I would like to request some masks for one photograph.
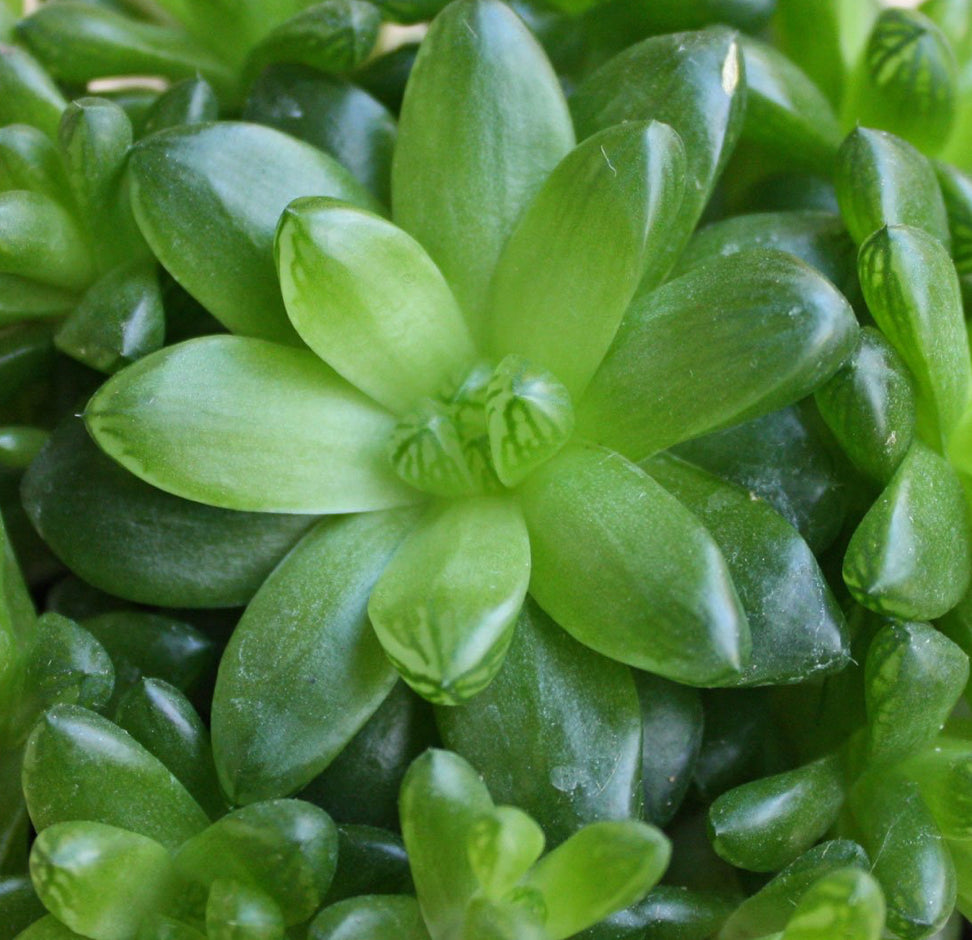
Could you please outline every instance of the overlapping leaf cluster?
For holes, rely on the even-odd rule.
[[[972,285],[972,3],[929,0],[917,11],[853,0],[556,0],[508,5],[500,0],[52,0],[25,17],[16,2],[0,8],[0,939],[115,940],[706,940],[951,940],[972,911],[972,726],[965,697],[972,649],[972,369],[965,315]]]

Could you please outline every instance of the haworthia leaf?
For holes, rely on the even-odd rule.
[[[758,891],[742,902],[730,916],[717,935],[719,940],[755,940],[784,929],[795,908],[816,882],[832,873],[850,867],[860,870],[868,870],[870,866],[867,855],[859,845],[848,840],[832,840],[814,847],[788,866]]]
[[[477,339],[482,337],[488,284],[499,254],[521,211],[557,163],[573,145],[573,132],[565,100],[551,65],[525,25],[500,0],[460,0],[441,13],[423,41],[406,90],[393,166],[392,195],[395,221],[422,243],[449,281]],[[464,101],[464,108],[452,107],[456,100]]]
[[[64,204],[71,205],[71,195],[62,155],[49,137],[36,127],[25,124],[9,124],[0,129],[0,188],[7,190],[29,190],[40,193]]]
[[[675,260],[692,232],[735,145],[743,125],[746,91],[743,57],[734,32],[718,27],[691,33],[680,33],[650,38],[617,55],[585,80],[571,98],[571,108],[581,139],[623,121],[659,120],[671,126],[684,143],[687,163],[686,193],[677,223],[669,231],[670,244],[664,250],[670,263]]]
[[[923,150],[936,153],[946,141],[953,126],[956,107],[956,66],[954,54],[946,38],[934,23],[918,11],[902,9],[885,9],[879,14],[849,82],[842,108],[842,117],[845,125],[860,123],[884,128],[906,138]]]
[[[337,860],[338,840],[336,827],[327,812],[301,800],[273,800],[253,804],[231,812],[182,845],[175,856],[175,868],[183,878],[209,888],[217,879],[231,879],[265,891],[280,908],[286,923],[292,925],[304,921],[320,907],[334,874]]]
[[[860,333],[857,346],[850,357],[831,379],[817,391],[815,398],[820,414],[847,454],[858,468],[879,483],[887,483],[909,450],[913,439],[916,416],[915,394],[909,370],[897,352],[878,330],[866,326]]]
[[[287,207],[277,231],[276,256],[284,300],[293,325],[305,342],[343,377],[395,413],[406,412],[424,397],[438,395],[462,377],[476,355],[466,324],[445,279],[421,246],[402,230],[375,215],[330,199],[301,199]]]
[[[719,855],[737,867],[757,871],[776,871],[793,862],[816,842],[834,823],[843,804],[845,794],[843,777],[837,757],[827,757],[783,773],[752,781],[722,794],[709,808],[709,823],[713,846]]]
[[[145,136],[174,127],[216,121],[219,114],[219,104],[212,86],[201,77],[197,76],[176,83],[158,97],[149,109],[141,123],[139,136]]]
[[[875,503],[870,508],[850,540],[843,564],[843,579],[859,603],[886,615],[907,619],[928,620],[942,616],[962,599],[972,574],[972,546],[966,505],[959,479],[949,464],[928,448],[916,441]]]
[[[384,940],[428,940],[429,935],[421,916],[421,912],[415,899],[410,896],[364,896],[347,899],[324,909],[317,915],[308,927],[308,940],[370,940],[380,937]]]
[[[96,940],[131,940],[137,933],[144,917],[162,907],[171,888],[172,868],[169,852],[157,841],[134,832],[93,821],[71,821],[47,827],[39,835],[32,848],[30,860],[31,877],[40,897],[49,911],[72,929]]]
[[[665,455],[644,463],[644,469],[700,518],[722,550],[749,624],[752,643],[751,661],[731,684],[760,685],[803,681],[819,675],[840,670],[850,659],[850,643],[842,614],[809,547],[773,508],[750,493],[728,484],[690,464]]]
[[[712,891],[695,890],[673,885],[659,885],[651,890],[643,900],[603,920],[582,935],[585,940],[632,940],[643,936],[647,940],[707,940],[715,935],[716,931],[736,905],[737,901],[731,894]]]
[[[887,902],[887,929],[904,940],[915,940],[932,935],[943,926],[953,910],[956,896],[955,869],[944,839],[937,828],[914,783],[892,779],[868,778],[860,781],[852,792],[851,803],[866,846],[873,860],[872,873],[881,885]]]
[[[370,591],[394,551],[415,520],[412,512],[373,513],[319,524],[295,548],[269,578],[248,607],[223,656],[213,701],[213,746],[222,784],[236,803],[292,794],[323,770],[370,717],[390,691],[396,678],[371,630],[366,611]],[[320,572],[326,570],[329,576],[322,582]]]
[[[607,349],[640,281],[652,287],[668,272],[665,253],[685,192],[685,152],[679,137],[667,125],[655,122],[623,124],[590,137],[562,160],[520,218],[500,256],[491,286],[489,322],[491,347],[497,358],[513,352],[552,372],[575,397],[581,393]]]
[[[127,600],[172,607],[230,607],[246,604],[280,559],[312,524],[315,517],[292,514],[246,513],[206,506],[170,495],[135,477],[100,451],[77,418],[68,418],[54,433],[23,479],[21,494],[27,514],[40,535],[62,561],[92,585]],[[132,524],[147,518],[152,525]]]
[[[226,802],[220,791],[213,760],[209,731],[183,692],[161,679],[143,677],[120,698],[113,720],[166,766],[186,788],[210,817],[215,818],[225,812]]]
[[[207,816],[186,790],[162,763],[116,725],[91,711],[73,705],[58,705],[46,713],[29,738],[24,757],[23,781],[24,793],[34,826],[39,830],[58,823],[73,820],[89,820],[117,826],[156,840],[173,849],[207,825]]]
[[[294,342],[295,336],[285,314],[274,269],[272,246],[277,222],[286,205],[302,195],[326,195],[370,208],[375,203],[343,167],[319,150],[272,129],[244,123],[223,122],[175,128],[141,141],[131,159],[133,208],[143,235],[158,258],[182,286],[230,329],[245,334]]]
[[[257,75],[268,65],[280,63],[302,64],[324,73],[347,73],[362,63],[375,46],[381,24],[381,15],[375,5],[359,0],[326,0],[315,4],[282,23],[266,35],[249,53],[245,67],[246,72],[251,76]]]
[[[236,940],[241,937],[247,940],[283,940],[286,925],[281,909],[268,894],[255,885],[235,880],[221,878],[212,883],[207,899],[205,914],[206,934],[209,940]]]
[[[969,678],[969,659],[959,647],[927,623],[894,623],[883,628],[873,640],[867,655],[865,671],[865,693],[868,721],[868,758],[873,764],[898,762],[919,752],[936,737],[960,697]]]
[[[645,473],[616,454],[588,445],[571,445],[536,472],[522,487],[523,507],[530,533],[533,564],[530,591],[542,607],[577,640],[612,658],[689,684],[708,685],[732,679],[748,661],[750,646],[748,627],[724,560],[712,538],[695,517]]]
[[[943,834],[946,838],[967,840],[972,834],[972,814],[968,811],[972,805],[972,749],[966,741],[958,738],[938,736],[933,747],[920,752],[907,765],[908,775],[918,783],[922,797]]]
[[[53,77],[66,82],[84,83],[97,78],[137,74],[162,75],[173,78],[185,78],[200,73],[225,88],[232,87],[233,79],[227,67],[203,45],[194,42],[183,31],[150,23],[143,23],[103,6],[68,0],[39,9],[18,24],[17,36],[45,66]]]
[[[825,172],[832,165],[841,137],[837,118],[828,100],[807,75],[775,47],[758,39],[740,35],[738,39],[743,53],[747,91],[746,117],[742,132],[743,138],[756,142],[769,151],[786,159],[789,164]]]
[[[720,258],[694,268],[655,291],[637,298],[577,408],[577,429],[583,435],[637,460],[678,442],[781,407],[807,395],[831,375],[853,349],[858,324],[847,301],[824,277],[790,255],[757,249]]]
[[[856,868],[846,868],[832,872],[816,882],[801,900],[782,935],[782,940],[879,940],[883,935],[885,916],[885,903],[881,887],[871,874]]]
[[[0,273],[37,281],[53,287],[76,291],[87,286],[94,274],[92,260],[85,237],[74,218],[58,203],[39,193],[19,190],[0,193]]]
[[[0,707],[2,737],[12,736],[15,732],[14,717],[22,693],[27,657],[36,635],[36,617],[33,604],[21,572],[1,514],[0,517]]]
[[[438,708],[436,718],[446,744],[480,770],[494,798],[523,808],[540,823],[551,844],[559,844],[584,824],[607,818],[625,819],[637,816],[640,804],[641,718],[637,695],[628,670],[575,642],[530,601],[520,614],[511,648],[503,666],[489,687],[461,708]]]
[[[511,640],[513,627],[523,602],[530,577],[530,544],[524,519],[516,503],[505,497],[478,497],[432,508],[399,548],[375,586],[367,610],[383,648],[405,680],[422,696],[441,704],[458,704],[483,690],[498,672]]]
[[[35,126],[44,131],[53,141],[57,136],[57,131],[62,112],[67,103],[56,83],[33,57],[20,48],[0,42],[0,124],[26,124]]]
[[[858,245],[885,225],[909,225],[926,231],[948,246],[950,239],[946,209],[931,162],[918,150],[906,141],[887,132],[858,126],[843,142],[838,153],[835,182],[841,212],[849,231]]]
[[[458,756],[447,751],[429,750],[413,763],[402,785],[400,804],[402,830],[422,914],[435,940],[459,935],[467,904],[479,887],[468,854],[468,836],[475,822],[493,809],[493,802],[482,780],[472,766]]]
[[[114,377],[96,393],[85,410],[86,426],[104,450],[141,478],[175,495],[233,509],[313,513],[373,510],[413,502],[418,495],[396,479],[385,452],[395,419],[306,351],[245,337],[211,336],[169,347],[137,362]]]
[[[365,90],[338,77],[324,75],[304,66],[283,65],[270,67],[262,74],[251,90],[243,115],[246,120],[276,128],[315,146],[334,157],[384,205],[390,204],[391,164],[397,133],[397,123],[390,110]]]
[[[590,926],[605,917],[641,899],[660,878],[668,864],[672,848],[667,838],[655,827],[632,820],[594,823],[585,827],[538,862],[523,879],[522,886],[540,892],[547,905],[547,915],[544,928],[551,940],[562,940]]]
[[[407,858],[401,836],[385,830],[368,826],[339,824],[339,864],[325,903],[366,895],[409,894],[413,896],[415,892]]]

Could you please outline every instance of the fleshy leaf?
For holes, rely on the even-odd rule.
[[[428,940],[429,935],[426,929],[416,900],[412,896],[361,896],[347,899],[322,910],[308,926],[308,940],[415,940]]]
[[[512,10],[499,0],[462,0],[447,7],[435,20],[422,44],[408,83],[402,109],[393,166],[392,199],[395,221],[424,246],[452,286],[477,341],[483,336],[487,288],[501,250],[525,205],[574,142],[571,122],[558,80],[538,43]]]
[[[883,131],[857,127],[845,140],[839,150],[835,178],[836,191],[843,218],[854,240],[859,244],[885,225],[909,225],[926,231],[948,246],[950,239],[945,205],[930,161],[919,151],[905,140]]]
[[[611,658],[690,684],[717,684],[733,678],[747,664],[750,648],[749,630],[723,556],[702,523],[648,475],[618,455],[590,445],[571,445],[533,474],[522,488],[523,509],[529,529],[533,558],[531,593],[546,611],[577,640]]]
[[[884,615],[907,619],[926,620],[940,617],[959,602],[967,589],[972,571],[972,548],[967,510],[960,482],[950,464],[916,440],[885,489],[866,514],[850,540],[843,564],[843,579],[858,602]]]
[[[869,873],[856,868],[848,868],[835,871],[821,878],[801,899],[782,936],[782,940],[879,940],[883,935],[885,916],[885,900],[879,884]]]
[[[645,820],[659,826],[664,826],[671,822],[687,793],[702,740],[704,719],[700,694],[697,690],[636,670],[634,677],[640,703],[642,723],[642,782]]]
[[[286,316],[273,263],[273,239],[279,217],[289,203],[302,195],[326,195],[369,208],[376,204],[343,167],[319,150],[272,129],[244,123],[223,122],[174,128],[146,139],[136,147],[131,159],[133,208],[141,230],[156,256],[182,286],[233,332],[293,342],[296,338]]]
[[[53,77],[66,82],[83,83],[102,77],[148,74],[183,79],[201,73],[224,89],[232,86],[233,78],[226,66],[204,46],[193,41],[181,30],[136,20],[104,6],[66,0],[51,6],[44,6],[18,23],[17,36],[45,66]]]
[[[320,907],[334,874],[338,848],[337,830],[329,815],[318,807],[300,800],[274,800],[250,805],[229,813],[181,846],[175,856],[175,868],[184,879],[208,887],[219,879],[231,879],[264,891],[279,907],[288,926],[305,921]]]
[[[37,127],[46,133],[52,140],[56,140],[61,114],[67,103],[55,82],[33,57],[22,49],[0,42],[0,125],[15,124],[27,124]]]
[[[435,264],[417,242],[399,228],[377,216],[331,199],[301,199],[287,207],[278,228],[276,254],[283,295],[291,321],[303,340],[337,372],[388,409],[399,414],[409,410],[424,397],[436,395],[466,372],[475,354],[466,324],[449,288]]]
[[[467,904],[479,888],[468,854],[468,836],[477,820],[493,810],[493,802],[483,782],[472,766],[455,754],[441,750],[429,750],[413,762],[402,785],[400,800],[402,831],[423,916],[435,940],[459,936]]]
[[[283,940],[285,933],[285,922],[281,909],[269,895],[253,884],[222,878],[213,882],[208,895],[205,913],[206,933],[208,940]]]
[[[437,708],[437,721],[445,743],[480,770],[494,798],[521,807],[538,821],[552,844],[558,844],[582,826],[600,819],[625,819],[637,816],[640,802],[641,723],[637,696],[628,670],[575,642],[529,600],[519,617],[509,653],[500,672],[487,689],[460,708]]]
[[[742,902],[730,916],[718,934],[718,940],[754,940],[783,930],[798,903],[819,880],[836,871],[850,867],[867,871],[870,867],[867,855],[859,845],[848,840],[835,840],[822,843],[808,851],[788,866],[758,891]]]
[[[853,348],[858,330],[850,305],[824,277],[790,255],[756,249],[713,260],[635,300],[605,358],[576,409],[578,433],[638,460],[681,441],[777,409],[807,395],[833,374]]]
[[[511,640],[513,627],[525,597],[530,575],[530,545],[524,520],[516,503],[505,497],[479,497],[432,508],[397,551],[372,592],[367,610],[381,644],[405,680],[421,695],[440,704],[458,704],[484,689],[498,672]]]
[[[955,869],[944,839],[937,828],[914,783],[892,779],[862,779],[852,792],[851,803],[867,849],[873,860],[872,872],[883,890],[887,905],[887,930],[903,940],[915,940],[932,935],[943,926],[954,908],[956,893]]]
[[[559,450],[569,439],[574,427],[573,411],[569,393],[553,374],[534,368],[525,358],[511,353],[499,363],[486,389],[484,408],[493,466],[500,481],[508,487],[514,487]]]
[[[71,205],[71,196],[62,156],[50,138],[34,126],[23,124],[10,124],[0,128],[0,188],[7,190],[28,190],[40,193],[64,204]]]
[[[935,739],[934,747],[925,749],[906,764],[908,776],[918,783],[922,797],[942,833],[949,839],[969,840],[972,835],[972,747],[967,741],[956,738],[940,736]]]
[[[174,127],[216,121],[219,114],[219,103],[211,86],[202,78],[198,76],[175,83],[162,94],[158,98],[148,111],[141,123],[140,136],[145,136]]]
[[[497,358],[512,352],[553,373],[575,397],[582,392],[609,345],[640,281],[652,287],[667,273],[666,251],[685,191],[685,151],[677,135],[665,124],[638,122],[613,127],[586,140],[561,161],[520,218],[500,256],[491,287],[489,320],[491,347]]]
[[[32,192],[19,190],[0,193],[0,273],[38,281],[46,285],[73,291],[85,288],[95,274],[85,238],[73,217],[60,205],[47,196]]]
[[[908,9],[885,9],[879,14],[848,85],[842,108],[843,123],[848,126],[858,123],[885,128],[907,139],[923,150],[936,153],[948,139],[955,118],[957,81],[955,57],[946,38],[932,21],[917,11]]]
[[[226,811],[226,802],[220,791],[214,765],[209,732],[199,715],[181,690],[161,679],[143,677],[122,696],[114,713],[114,722],[161,761],[186,788],[210,817],[217,817]]]
[[[273,29],[249,53],[244,70],[251,76],[257,75],[268,65],[281,63],[300,64],[325,73],[346,73],[362,63],[375,46],[381,24],[380,12],[373,4],[356,0],[324,0],[313,5]]]
[[[837,118],[828,100],[807,75],[773,45],[741,34],[738,39],[743,53],[747,91],[746,118],[742,133],[743,138],[756,142],[769,151],[786,159],[789,165],[824,172],[832,165],[841,137]]]
[[[713,846],[719,855],[737,867],[755,871],[775,871],[794,861],[815,843],[835,822],[845,798],[844,784],[838,760],[834,757],[828,757],[783,773],[754,780],[722,794],[709,808],[709,827]]]
[[[752,642],[751,661],[731,684],[760,685],[803,681],[842,669],[850,658],[850,642],[841,612],[809,547],[773,508],[749,492],[730,485],[688,463],[663,455],[644,463],[644,469],[701,519],[722,551],[748,621]]]
[[[165,316],[155,263],[136,262],[112,270],[90,287],[55,335],[55,343],[59,349],[92,368],[105,372],[113,372],[162,346],[165,338]]]
[[[485,896],[499,901],[526,873],[543,852],[545,841],[544,830],[526,813],[515,806],[497,806],[489,813],[483,815],[472,826],[468,836],[468,851],[470,864]]]
[[[247,603],[277,563],[312,524],[315,518],[293,514],[245,513],[213,507],[175,497],[139,480],[100,451],[77,418],[71,417],[58,427],[23,479],[21,493],[25,510],[38,533],[64,563],[95,587],[135,602],[173,607],[233,607]],[[151,526],[131,524],[136,519],[151,519]]]
[[[137,933],[143,918],[162,906],[171,887],[171,860],[165,847],[151,838],[113,826],[91,821],[71,821],[48,827],[38,835],[31,852],[30,869],[32,880],[46,907],[70,928],[96,940],[131,940]]]
[[[919,399],[918,426],[934,444],[946,442],[968,403],[972,384],[972,366],[957,274],[947,251],[939,241],[921,230],[907,226],[893,226],[879,230],[861,246],[859,261],[860,280],[868,307],[881,329],[904,359],[915,377]]]
[[[90,401],[84,414],[88,429],[102,448],[140,478],[176,495],[231,509],[315,513],[374,510],[416,501],[417,495],[396,479],[385,453],[394,418],[335,374],[311,352],[246,337],[214,336],[191,340],[143,358],[107,382]]]
[[[121,827],[157,840],[172,849],[206,826],[208,819],[201,808],[165,766],[120,728],[95,713],[73,705],[59,705],[49,710],[31,733],[24,756],[23,789],[32,821],[38,831],[60,822],[85,819]]]
[[[881,484],[887,483],[909,450],[913,439],[915,423],[915,396],[909,371],[900,356],[879,331],[867,326],[860,332],[857,346],[850,357],[831,379],[817,391],[815,398],[820,414],[847,454],[859,469]]]
[[[271,66],[259,77],[251,91],[243,115],[245,120],[270,126],[315,146],[334,157],[383,204],[390,204],[391,164],[397,133],[396,120],[387,107],[355,84],[299,65]]]
[[[867,655],[865,671],[865,693],[868,721],[868,757],[871,764],[894,763],[916,754],[933,741],[961,696],[969,677],[969,659],[957,645],[929,625],[920,623],[894,623],[883,628],[873,640]]]
[[[551,940],[561,940],[581,931],[607,916],[641,899],[659,881],[667,866],[672,851],[668,839],[655,827],[632,820],[594,823],[581,830],[538,862],[520,883],[526,888],[538,891],[546,901],[547,915],[544,928]]]
[[[378,708],[397,678],[373,635],[366,614],[367,601],[375,582],[415,518],[411,512],[379,513],[321,523],[306,536],[273,573],[249,605],[223,656],[213,701],[213,744],[222,785],[236,803],[292,794],[323,770]]]
[[[693,33],[681,33],[652,37],[620,53],[588,77],[571,97],[571,107],[580,139],[624,121],[658,120],[672,126],[684,144],[687,163],[686,192],[677,222],[668,230],[667,265],[658,260],[660,269],[669,266],[678,256],[695,227],[742,129],[746,97],[743,56],[734,33],[720,26]]]

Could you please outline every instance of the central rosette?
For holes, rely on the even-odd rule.
[[[527,359],[509,354],[494,368],[484,361],[474,366],[452,391],[437,398],[426,398],[396,425],[390,444],[390,457],[396,473],[409,484],[434,496],[453,497],[482,494],[517,485],[564,446],[574,429],[574,414],[568,390],[552,373],[533,367]]]

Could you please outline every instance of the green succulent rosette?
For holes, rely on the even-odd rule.
[[[388,693],[398,671],[422,696],[455,705],[479,693],[499,670],[527,592],[575,639],[614,660],[692,685],[744,682],[754,642],[764,651],[778,645],[762,579],[743,587],[729,552],[735,513],[705,517],[707,476],[675,461],[657,473],[644,460],[681,441],[782,407],[807,395],[835,371],[854,346],[858,326],[846,301],[827,279],[789,254],[760,250],[712,260],[661,284],[691,233],[738,133],[746,79],[733,35],[719,28],[690,35],[679,45],[648,40],[634,52],[655,66],[626,114],[612,74],[633,68],[629,51],[575,97],[576,120],[587,136],[579,145],[561,88],[542,51],[517,16],[494,0],[461,0],[438,16],[422,46],[404,99],[392,175],[392,222],[343,178],[336,194],[291,202],[277,227],[276,258],[287,318],[239,289],[248,283],[270,296],[241,225],[230,240],[213,228],[212,254],[188,257],[172,218],[186,207],[174,195],[180,182],[153,175],[162,154],[177,155],[191,173],[220,140],[242,141],[246,125],[176,129],[147,140],[133,162],[136,216],[155,251],[185,285],[221,308],[224,322],[248,335],[206,337],[166,348],[118,374],[94,396],[84,414],[89,431],[104,450],[143,480],[179,496],[227,509],[327,515],[280,565],[251,604],[224,657],[214,705],[214,739],[224,787],[241,802],[268,788],[290,793],[321,769]],[[786,527],[775,535],[796,552],[782,557],[816,619],[783,628],[819,638],[780,671],[785,682],[840,666],[847,656],[841,617],[803,541]],[[663,93],[672,69],[693,77],[676,99]],[[311,690],[305,682],[341,669],[341,683]],[[296,709],[280,672],[303,678]],[[305,754],[293,750],[293,737],[315,739]],[[311,733],[312,714],[335,716]],[[218,169],[207,182],[220,198]],[[782,680],[757,669],[759,682]],[[459,94],[467,106],[446,107]]]

